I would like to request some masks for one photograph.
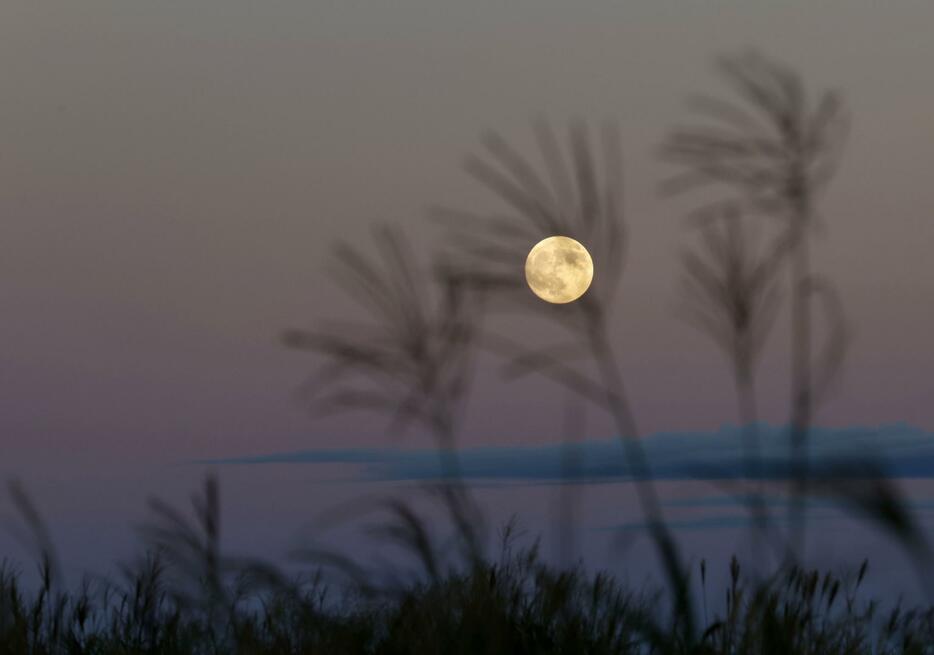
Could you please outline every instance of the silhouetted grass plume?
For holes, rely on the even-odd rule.
[[[662,149],[663,158],[681,167],[683,172],[667,181],[663,189],[672,194],[712,184],[728,195],[708,198],[697,212],[703,213],[718,207],[735,207],[780,221],[781,231],[774,247],[777,252],[786,252],[790,274],[792,338],[791,351],[791,442],[794,471],[791,490],[795,501],[790,507],[793,545],[797,554],[804,553],[804,504],[809,479],[808,433],[818,395],[815,380],[830,381],[838,368],[846,342],[846,324],[839,320],[831,324],[830,355],[823,358],[821,371],[814,375],[812,298],[828,299],[833,310],[839,310],[830,281],[813,274],[809,243],[818,221],[817,198],[837,169],[849,123],[842,97],[837,91],[824,92],[812,101],[799,74],[789,66],[754,51],[719,58],[716,66],[740,103],[708,95],[694,95],[688,103],[700,124],[674,129]],[[830,318],[840,319],[839,311]],[[825,291],[816,296],[815,288]]]

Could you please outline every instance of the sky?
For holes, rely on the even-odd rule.
[[[631,238],[613,332],[642,431],[709,430],[736,419],[727,369],[711,344],[675,318],[678,251],[685,242],[684,203],[660,198],[657,185],[669,170],[655,156],[666,131],[686,117],[684,100],[690,92],[722,90],[710,68],[712,56],[752,46],[798,67],[812,87],[843,89],[855,123],[842,167],[820,207],[828,229],[815,243],[816,266],[838,284],[855,336],[841,387],[817,417],[821,425],[860,426],[900,421],[934,431],[934,405],[930,401],[934,323],[934,183],[934,87],[930,74],[934,5],[923,2],[444,2],[404,0],[397,2],[82,2],[9,0],[0,6],[0,403],[0,473],[30,479],[81,462],[83,474],[99,477],[138,461],[176,462],[323,447],[366,447],[399,443],[376,418],[346,417],[311,421],[293,394],[316,362],[279,345],[281,330],[354,311],[327,276],[326,259],[336,238],[368,245],[368,226],[380,219],[405,225],[426,261],[437,235],[424,218],[433,203],[473,208],[489,200],[461,168],[484,129],[494,128],[525,151],[531,148],[530,122],[540,116],[559,126],[572,118],[618,120],[625,156],[626,209]],[[493,370],[483,370],[462,435],[465,445],[519,445],[560,439],[561,391],[544,382],[514,382],[507,392]],[[787,410],[787,332],[775,332],[758,380],[764,419],[780,424]],[[588,423],[595,437],[609,437],[609,424],[596,415]],[[416,434],[401,443],[420,448],[430,443]]]

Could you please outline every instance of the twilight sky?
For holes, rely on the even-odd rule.
[[[487,199],[459,165],[484,128],[494,128],[529,151],[531,118],[545,116],[558,126],[571,117],[619,120],[626,159],[627,214],[633,240],[619,300],[617,342],[643,430],[710,429],[734,418],[731,386],[717,351],[675,318],[678,251],[686,236],[678,219],[687,205],[657,197],[657,184],[666,171],[652,152],[670,126],[686,117],[683,101],[689,92],[723,90],[711,73],[710,56],[751,45],[796,65],[815,88],[840,87],[846,94],[855,123],[844,163],[821,208],[829,230],[816,246],[818,269],[836,279],[856,333],[843,384],[818,420],[842,426],[904,421],[933,430],[934,313],[934,84],[932,80],[934,4],[923,2],[575,2],[295,1],[255,3],[244,0],[137,2],[5,0],[0,6],[0,407],[1,472],[30,476],[28,463],[84,453],[100,464],[131,458],[192,459],[325,446],[384,444],[380,421],[349,418],[310,422],[289,396],[314,362],[278,346],[279,331],[350,310],[324,275],[325,257],[334,238],[362,238],[375,218],[402,222],[425,247],[436,237],[423,211],[434,202],[468,208]],[[518,444],[560,437],[561,393],[544,383],[518,383],[508,392],[487,372],[465,430],[468,443]],[[781,422],[786,406],[785,332],[778,330],[759,375],[764,418]],[[593,416],[591,430],[604,436],[608,427]]]

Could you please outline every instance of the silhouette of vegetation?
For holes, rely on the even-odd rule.
[[[906,609],[861,599],[860,588],[869,571],[867,562],[847,576],[794,567],[780,570],[766,580],[746,580],[735,557],[730,564],[723,607],[708,617],[706,562],[701,561],[698,592],[704,599],[705,614],[698,637],[688,644],[661,619],[663,590],[625,588],[606,573],[588,574],[578,567],[556,568],[540,560],[537,543],[524,544],[514,522],[503,527],[497,552],[463,568],[442,568],[427,545],[428,527],[418,516],[398,514],[384,526],[400,535],[414,529],[426,539],[405,542],[425,563],[426,576],[409,576],[399,584],[374,588],[368,576],[340,591],[324,580],[320,567],[287,575],[274,566],[235,558],[224,553],[219,531],[220,499],[217,481],[207,478],[204,493],[193,497],[194,522],[182,511],[161,502],[151,502],[152,522],[142,529],[148,553],[135,564],[124,568],[121,579],[86,578],[77,591],[66,591],[42,551],[36,558],[43,575],[38,589],[28,591],[20,584],[18,571],[7,561],[0,565],[0,654],[44,654],[97,653],[101,655],[263,653],[341,654],[434,653],[478,654],[489,653],[704,654],[762,653],[839,655],[922,654],[934,652],[934,609]],[[35,538],[48,534],[37,512],[20,503],[21,516]]]
[[[470,378],[473,345],[478,321],[482,314],[482,298],[456,277],[430,277],[417,268],[417,259],[403,234],[392,226],[379,226],[373,234],[378,251],[376,262],[346,242],[336,245],[333,261],[336,280],[366,309],[370,322],[329,321],[309,330],[288,330],[282,337],[287,347],[311,351],[325,358],[325,364],[302,388],[302,399],[316,414],[350,410],[373,410],[390,415],[389,431],[399,432],[415,421],[429,430],[437,444],[445,483],[438,488],[448,509],[457,517],[461,536],[474,558],[479,557],[483,535],[483,517],[461,480],[456,450],[456,432]],[[409,510],[400,502],[392,506],[403,519]]]
[[[777,547],[780,537],[774,533],[763,498],[761,456],[758,431],[758,415],[755,388],[755,367],[775,318],[779,302],[776,274],[783,252],[777,248],[765,256],[755,251],[756,246],[749,234],[748,220],[744,220],[737,207],[724,206],[696,215],[693,220],[700,223],[701,248],[686,251],[682,254],[684,303],[680,306],[683,317],[713,340],[729,360],[736,385],[738,412],[743,431],[745,476],[753,487],[744,497],[753,520],[751,524],[754,551],[760,559],[762,539]]]
[[[761,502],[760,459],[757,446],[753,364],[775,316],[776,290],[775,277],[780,267],[789,271],[791,307],[791,392],[789,472],[790,495],[786,563],[805,558],[806,527],[804,502],[809,494],[827,495],[884,528],[903,545],[921,572],[928,570],[931,552],[898,490],[878,463],[854,462],[814,474],[807,446],[812,418],[837,379],[849,342],[849,328],[837,290],[826,275],[815,273],[809,243],[821,223],[816,202],[838,167],[850,120],[840,93],[826,90],[811,102],[801,77],[787,65],[752,51],[718,59],[716,66],[742,104],[708,95],[693,96],[688,103],[700,123],[672,131],[662,148],[663,158],[679,166],[683,171],[664,183],[663,190],[671,195],[713,186],[712,193],[687,215],[692,226],[701,226],[702,255],[689,250],[684,259],[690,293],[685,312],[695,325],[710,335],[728,355],[736,382],[740,417],[747,432],[747,477],[757,487],[744,493],[761,537],[774,544],[779,537]],[[779,229],[764,254],[755,254],[739,216],[777,222]],[[815,301],[824,319],[825,342],[816,355],[813,342]],[[862,484],[851,482],[862,476]]]
[[[869,564],[846,577],[804,567],[804,501],[808,495],[826,495],[879,525],[902,544],[930,589],[931,552],[926,536],[879,465],[860,461],[813,472],[806,445],[813,416],[839,372],[849,336],[841,302],[829,279],[815,273],[808,241],[818,223],[817,198],[836,168],[848,120],[838,93],[826,93],[810,104],[803,83],[790,68],[754,53],[720,59],[719,67],[744,105],[708,96],[692,98],[691,108],[714,123],[675,130],[663,147],[663,155],[684,170],[664,187],[674,193],[715,182],[715,197],[689,213],[700,242],[683,252],[683,316],[723,350],[735,379],[738,413],[745,429],[744,488],[756,538],[784,550],[785,560],[765,576],[746,577],[733,557],[722,603],[709,604],[706,561],[693,576],[664,517],[614,344],[612,313],[628,240],[623,211],[620,144],[614,127],[604,127],[597,147],[584,123],[571,124],[565,146],[544,121],[533,126],[542,162],[537,166],[496,133],[483,137],[484,155],[467,158],[466,171],[505,208],[489,214],[439,207],[431,212],[447,236],[428,276],[401,231],[385,225],[374,230],[375,255],[339,243],[332,261],[335,278],[366,313],[365,321],[327,320],[282,334],[284,345],[314,354],[317,368],[298,394],[314,416],[367,410],[385,414],[393,434],[415,425],[430,432],[438,448],[443,479],[425,487],[443,510],[443,521],[429,518],[403,499],[389,498],[375,508],[382,520],[369,532],[379,543],[402,548],[418,568],[378,570],[333,549],[306,544],[290,554],[295,569],[229,554],[224,550],[219,482],[211,475],[191,501],[191,514],[159,500],[150,501],[150,520],[139,530],[146,549],[117,579],[86,578],[77,591],[66,590],[51,535],[23,487],[13,483],[9,493],[22,521],[20,537],[35,552],[41,580],[36,590],[26,591],[12,563],[0,564],[0,655],[16,653],[392,653],[839,654],[934,653],[934,609],[903,610],[860,597]],[[500,355],[505,379],[541,374],[569,391],[567,440],[580,439],[584,404],[609,413],[622,443],[647,531],[665,574],[665,587],[631,590],[606,573],[588,573],[579,565],[556,567],[540,559],[537,541],[523,539],[514,520],[502,528],[498,543],[491,547],[485,518],[461,478],[456,446],[475,356],[480,348]],[[763,500],[755,373],[782,296],[780,273],[790,275],[792,395],[789,465],[792,529],[781,535]],[[530,246],[556,233],[586,244],[600,273],[581,300],[564,306],[540,303],[524,287],[522,267]],[[491,330],[484,319],[502,307],[523,309],[563,327],[564,341],[537,349]],[[813,349],[814,307],[822,309],[828,337],[822,351]],[[755,233],[762,216],[778,220]],[[754,235],[775,232],[763,246]]]
[[[567,235],[581,242],[589,249],[599,276],[595,276],[593,287],[576,302],[557,306],[533,301],[532,308],[567,327],[571,341],[531,350],[501,335],[486,333],[482,343],[507,358],[506,372],[513,377],[530,373],[542,373],[610,413],[626,453],[627,472],[634,481],[640,506],[672,592],[674,628],[687,640],[692,639],[694,615],[686,571],[677,544],[666,525],[612,342],[609,311],[622,273],[626,235],[622,203],[621,152],[615,128],[610,124],[602,130],[602,158],[595,154],[587,127],[575,122],[569,129],[566,155],[549,125],[541,120],[533,126],[543,162],[543,174],[498,134],[490,133],[482,141],[487,156],[470,156],[464,165],[468,173],[509,208],[509,213],[488,216],[445,208],[434,209],[433,216],[446,224],[452,251],[464,253],[459,260],[454,252],[444,256],[443,277],[458,279],[490,297],[490,305],[504,298],[510,307],[529,303],[522,267],[530,247],[548,235]],[[600,376],[595,380],[562,353],[588,353]]]
[[[442,463],[451,479],[458,476],[455,452],[455,426],[469,378],[469,354],[480,309],[457,279],[447,278],[438,290],[441,299],[432,298],[424,271],[416,270],[416,259],[404,236],[395,228],[380,225],[374,235],[380,258],[375,263],[351,245],[342,242],[335,248],[334,269],[336,279],[366,309],[371,322],[330,321],[311,330],[288,330],[282,337],[288,347],[316,352],[328,362],[303,388],[303,398],[317,414],[351,410],[374,410],[390,414],[390,431],[402,430],[415,421],[431,429],[443,456]]]
[[[791,453],[794,469],[791,479],[794,500],[789,509],[793,527],[792,543],[798,555],[804,552],[805,527],[804,504],[809,482],[808,432],[820,394],[833,378],[843,357],[847,333],[831,283],[813,273],[809,243],[818,221],[817,198],[836,171],[848,128],[848,118],[841,95],[832,91],[822,93],[812,102],[799,75],[786,65],[753,51],[718,59],[718,68],[742,104],[703,94],[690,99],[690,106],[704,123],[674,130],[662,148],[663,157],[685,169],[665,184],[666,192],[677,193],[712,183],[731,192],[726,198],[718,196],[694,212],[702,214],[718,207],[735,207],[779,220],[782,231],[774,247],[777,252],[786,252],[791,279],[792,363]],[[812,372],[813,298],[826,302],[833,313],[827,350],[816,375]]]

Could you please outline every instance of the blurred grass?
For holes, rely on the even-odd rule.
[[[364,564],[334,557],[307,558],[307,571],[287,575],[273,564],[230,557],[223,552],[220,527],[220,493],[216,481],[208,477],[203,492],[192,497],[193,521],[183,511],[157,501],[151,502],[152,522],[143,527],[145,553],[115,580],[87,578],[74,590],[63,589],[53,547],[40,515],[20,486],[14,487],[25,527],[38,536],[36,558],[41,575],[37,588],[25,589],[12,562],[0,563],[0,654],[58,654],[203,653],[390,654],[394,653],[499,654],[553,653],[842,654],[934,653],[934,608],[906,609],[863,597],[860,590],[869,570],[867,562],[849,575],[834,575],[793,565],[778,570],[766,580],[747,578],[734,556],[727,580],[712,584],[704,560],[686,582],[704,606],[697,633],[687,641],[679,629],[684,617],[671,617],[670,587],[631,589],[607,573],[588,573],[579,566],[556,567],[540,559],[537,542],[523,539],[514,520],[502,528],[498,545],[478,559],[453,545],[447,558],[434,538],[437,527],[402,503],[387,505],[387,520],[372,538],[403,545],[422,566],[422,573],[412,573],[382,587]],[[326,582],[329,568],[357,572],[346,585]],[[448,507],[450,521],[456,523],[456,507]]]

